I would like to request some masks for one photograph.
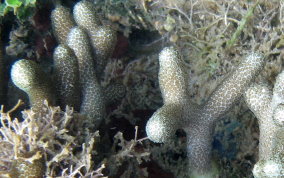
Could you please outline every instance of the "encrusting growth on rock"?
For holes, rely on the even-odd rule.
[[[45,161],[42,157],[41,153],[39,152],[28,155],[31,157],[22,157],[17,159],[13,161],[11,168],[12,166],[12,168],[6,175],[13,177],[22,178],[36,178],[41,177],[45,174],[46,168]]]
[[[162,107],[155,112],[146,125],[146,131],[149,139],[155,142],[165,142],[170,139],[179,128],[183,128],[187,134],[187,152],[189,160],[190,174],[192,176],[212,176],[214,173],[211,167],[211,152],[214,127],[216,122],[246,90],[250,83],[258,73],[264,64],[264,58],[258,54],[252,53],[245,58],[241,63],[216,89],[205,104],[201,106],[196,106],[190,102],[188,94],[187,82],[186,81],[187,76],[183,66],[182,61],[177,51],[172,47],[166,47],[161,51],[159,58],[160,67],[159,74],[159,82],[164,103]]]
[[[107,86],[105,87],[103,91],[103,95],[105,99],[107,105],[113,104],[118,102],[125,96],[126,92],[126,88],[122,85],[120,84],[122,83],[114,82],[112,83],[111,83]]]
[[[259,142],[259,160],[255,166],[253,170],[254,176],[258,178],[274,176],[272,177],[281,177],[284,172],[284,111],[284,71],[278,75],[273,89],[267,84],[263,82],[261,83],[256,83],[252,84],[245,94],[245,99],[249,107],[258,119],[260,133]]]
[[[13,64],[11,71],[11,78],[14,84],[19,88],[27,93],[29,97],[31,105],[34,111],[39,111],[42,107],[45,99],[46,100],[48,101],[50,105],[54,105],[55,101],[54,91],[51,84],[51,81],[41,68],[36,62],[30,60],[22,59],[17,61]]]

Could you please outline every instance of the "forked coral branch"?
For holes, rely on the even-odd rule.
[[[259,54],[253,52],[247,56],[233,72],[226,78],[223,81],[211,95],[207,102],[201,106],[197,106],[191,103],[188,94],[187,74],[182,63],[182,60],[174,47],[166,47],[161,52],[159,56],[160,69],[159,72],[159,82],[162,95],[164,101],[164,105],[156,111],[146,124],[146,131],[149,139],[155,142],[166,142],[172,137],[173,137],[177,129],[183,128],[187,134],[187,153],[189,161],[190,173],[193,176],[208,176],[214,174],[211,163],[211,154],[213,134],[214,128],[217,120],[230,109],[233,104],[245,91],[263,66],[264,62],[264,57]]]

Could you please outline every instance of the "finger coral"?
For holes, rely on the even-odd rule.
[[[52,104],[56,101],[63,108],[67,105],[73,107],[81,113],[87,116],[88,120],[86,121],[89,128],[93,129],[99,126],[105,115],[105,107],[106,103],[112,103],[104,100],[106,99],[115,100],[123,97],[119,95],[125,95],[123,84],[112,85],[117,87],[117,94],[111,95],[118,98],[112,98],[104,97],[102,89],[99,80],[104,69],[105,65],[113,50],[116,43],[116,32],[109,27],[100,23],[94,11],[91,3],[87,1],[80,1],[75,6],[73,11],[75,20],[73,18],[68,8],[59,5],[53,11],[51,15],[53,29],[56,37],[60,45],[55,49],[54,56],[54,67],[53,80],[56,90],[54,91],[51,83],[47,76],[35,62],[27,60],[20,60],[15,63],[12,68],[11,74],[14,84],[24,91],[29,95],[31,105],[35,110],[41,107],[45,98]],[[110,92],[116,92],[113,86]],[[52,94],[56,91],[56,99]]]
[[[116,43],[116,32],[108,26],[101,24],[97,16],[92,3],[84,0],[77,3],[74,7],[73,12],[74,20],[69,10],[61,6],[57,6],[53,11],[51,17],[54,30],[58,40],[61,44],[65,44],[73,50],[78,61],[79,75],[79,82],[82,92],[82,100],[80,108],[80,113],[87,115],[90,119],[89,125],[93,125],[98,126],[105,115],[105,106],[107,97],[104,97],[99,81],[106,64],[107,60],[111,55]],[[67,87],[67,82],[62,89]],[[55,54],[53,58],[57,58],[57,54]]]
[[[271,176],[276,177],[281,177],[284,172],[284,158],[283,154],[284,142],[284,101],[284,71],[277,76],[273,91],[268,84],[264,83],[256,83],[252,84],[245,94],[245,99],[249,107],[258,119],[260,133],[259,142],[259,160],[255,166],[253,170],[254,176],[258,178]]]
[[[77,27],[75,27],[70,30],[67,40],[67,43],[74,52],[78,59],[80,78],[80,82],[82,89],[82,103],[80,111],[82,114],[86,114],[89,118],[93,118],[96,123],[94,124],[98,125],[103,118],[105,110],[105,106],[104,101],[102,94],[101,87],[98,82],[94,69],[94,64],[92,59],[91,46],[88,40],[87,34],[81,29]]]
[[[9,14],[2,19],[0,28],[4,48],[4,66],[0,64],[0,88],[3,84],[3,67],[8,71],[14,67],[19,86],[27,80],[29,84],[22,88],[28,93],[37,89],[48,89],[55,94],[55,104],[51,107],[43,100],[50,100],[47,91],[36,90],[34,99],[30,96],[31,110],[25,105],[18,109],[10,109],[19,97],[27,104],[28,98],[14,86],[10,76],[5,73],[5,106],[0,107],[0,177],[186,177],[254,177],[283,177],[283,147],[284,133],[283,73],[278,76],[275,84],[275,76],[283,70],[284,24],[284,3],[280,1],[232,1],[228,0],[212,1],[179,1],[88,0],[56,1],[37,1],[34,14],[29,21],[17,21]],[[261,74],[268,82],[250,84],[260,69]],[[30,59],[21,69],[17,70],[18,59]],[[244,101],[234,103],[240,96],[246,93],[247,106]],[[265,53],[266,65],[262,68],[264,57],[249,50]],[[170,43],[180,49],[186,49],[179,52],[173,47],[163,47]],[[53,50],[56,44],[57,39],[58,47]],[[0,95],[0,106],[3,101]]]
[[[11,78],[14,84],[19,88],[27,93],[29,97],[31,105],[35,111],[39,111],[42,108],[44,100],[46,100],[52,105],[54,104],[55,100],[54,91],[51,84],[51,79],[48,78],[48,77],[37,63],[33,61],[24,59],[23,59],[16,61],[13,65],[11,71]]]
[[[57,92],[57,96],[59,99],[59,105],[63,108],[67,105],[71,106],[75,108],[75,110],[79,110],[80,104],[80,96],[79,73],[78,62],[76,57],[74,53],[68,46],[64,45],[60,45],[55,49],[54,54],[54,80],[57,85],[56,86]]]
[[[95,59],[96,57],[95,65],[97,77],[99,77],[105,66],[108,58],[112,53],[113,50],[116,43],[116,32],[110,27],[106,25],[102,25],[99,20],[97,16],[94,8],[92,3],[88,1],[84,0],[79,2],[75,5],[73,10],[73,14],[76,24],[85,30],[88,34],[90,39],[91,39],[91,43],[94,49]],[[70,32],[71,28],[75,26],[75,24],[69,10],[61,6],[58,6],[53,10],[52,15],[52,20],[53,28],[58,39],[59,43],[65,43],[69,32]]]
[[[74,8],[74,18],[77,24],[85,29],[88,33],[91,40],[92,45],[95,50],[96,60],[96,72],[98,76],[102,72],[105,67],[108,58],[111,55],[116,43],[116,35],[115,31],[110,28],[112,27],[101,25],[96,14],[95,15],[95,10],[92,3],[85,0],[84,0],[77,3]]]
[[[59,43],[65,43],[69,32],[71,29],[71,28],[75,26],[75,23],[72,17],[69,9],[65,7],[61,6],[57,6],[52,12],[51,16],[52,20],[52,24],[55,36],[56,36]]]
[[[232,105],[246,90],[250,83],[259,72],[264,63],[264,59],[260,54],[252,53],[245,58],[240,64],[217,88],[211,95],[207,102],[201,106],[196,106],[189,101],[188,91],[186,79],[187,75],[183,67],[182,61],[176,49],[172,47],[165,47],[159,55],[159,62],[160,66],[159,73],[159,82],[162,95],[164,101],[164,105],[154,113],[147,123],[146,130],[149,139],[155,142],[166,142],[172,137],[177,129],[183,128],[187,134],[187,153],[189,161],[190,173],[193,176],[208,176],[214,174],[211,164],[211,153],[213,133],[215,124],[219,117],[226,113]]]

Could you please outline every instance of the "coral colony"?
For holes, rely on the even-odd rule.
[[[59,5],[52,11],[52,23],[55,34],[60,45],[55,49],[54,56],[54,81],[46,75],[39,65],[34,61],[23,59],[16,61],[12,67],[11,72],[11,79],[16,86],[28,94],[32,109],[24,113],[24,122],[20,123],[16,120],[12,121],[9,115],[2,112],[1,117],[3,126],[0,131],[3,137],[1,139],[1,147],[13,149],[9,151],[4,151],[0,153],[2,159],[1,164],[8,162],[6,166],[9,171],[0,172],[3,175],[13,177],[41,177],[45,174],[46,168],[52,174],[54,168],[52,164],[63,159],[64,155],[75,157],[63,164],[70,164],[71,172],[66,171],[61,173],[62,176],[74,176],[83,172],[85,176],[95,175],[101,175],[94,170],[90,170],[92,162],[90,156],[94,142],[93,138],[96,130],[105,116],[105,103],[110,102],[101,94],[103,93],[97,76],[105,67],[107,58],[111,55],[116,43],[116,32],[109,27],[101,25],[96,16],[92,3],[85,1],[80,1],[74,8],[74,21],[69,9]],[[78,135],[70,135],[65,131],[74,117],[69,106],[79,110],[81,114],[86,116],[86,118],[79,117],[83,124],[76,125],[83,128],[77,130]],[[75,161],[79,155],[72,155],[70,145],[75,139],[90,143],[87,147],[83,144],[80,160]],[[116,100],[123,97],[125,89],[122,84],[116,83],[107,87],[107,90],[117,93],[110,96],[117,97],[110,100]],[[60,109],[47,106],[48,105],[54,106],[57,99],[63,109],[67,106],[64,116],[61,116]],[[86,127],[90,133],[84,135],[85,139],[81,138],[80,133],[85,132]],[[44,159],[49,159],[48,168],[44,162]],[[97,51],[95,55],[92,54],[93,48]],[[31,139],[36,143],[29,143]],[[94,57],[96,60],[96,68],[94,62]],[[75,144],[82,144],[80,141]],[[9,126],[5,126],[7,121]],[[84,171],[80,170],[85,167]],[[48,136],[50,140],[46,140]]]
[[[55,49],[54,56],[55,82],[60,104],[63,108],[67,105],[80,109],[80,113],[85,114],[91,120],[87,123],[90,127],[97,128],[105,115],[105,103],[100,84],[97,75],[101,73],[105,66],[108,58],[112,52],[117,39],[114,31],[110,27],[101,25],[94,12],[92,3],[85,1],[81,1],[75,5],[73,12],[75,23],[69,9],[62,6],[57,6],[52,13],[52,22],[54,31],[60,45]],[[40,108],[45,98],[52,106],[55,100],[54,89],[51,89],[52,86],[44,74],[39,68],[35,62],[29,61],[24,59],[16,62],[13,66],[11,73],[12,79],[16,86],[25,91],[29,95],[32,107],[35,109]],[[96,52],[94,58],[91,49],[94,48]],[[95,64],[93,58],[97,60]],[[81,88],[82,94],[79,91]],[[90,36],[90,41],[88,36]],[[81,94],[82,98],[80,99]]]
[[[187,151],[189,162],[190,171],[193,176],[213,176],[211,161],[211,147],[214,127],[216,122],[233,104],[245,91],[264,65],[264,59],[260,54],[253,53],[247,56],[241,63],[217,88],[205,104],[201,106],[197,106],[191,103],[189,99],[186,78],[187,76],[178,53],[173,47],[167,47],[162,50],[159,57],[160,66],[159,75],[159,81],[160,87],[164,101],[164,105],[153,114],[147,124],[146,129],[149,139],[155,142],[165,142],[169,140],[179,128],[183,128],[187,134]],[[263,91],[263,89],[255,90],[247,92],[248,103],[251,103],[252,108],[268,107],[268,101],[261,106],[253,106],[260,103],[257,99],[260,95],[256,92]],[[283,80],[279,74],[279,83],[275,89],[278,94],[278,99],[273,99],[279,103],[283,102]],[[271,126],[267,123],[260,121],[261,125],[263,124],[261,131],[264,135],[268,133],[264,129],[270,130],[273,136],[279,130],[277,126]],[[271,135],[269,134],[264,137],[265,141],[261,144],[260,149],[268,149],[272,155],[272,147],[275,147],[271,140],[267,143]],[[283,114],[283,106],[278,113],[281,122],[281,111]],[[272,121],[271,114],[267,117]],[[267,92],[267,97],[269,101],[270,96]],[[265,111],[265,113],[273,113],[271,111]],[[281,163],[275,163],[280,167]],[[260,97],[260,101],[264,98]],[[262,153],[265,160],[264,153]],[[266,117],[266,115],[261,117]]]
[[[116,33],[111,27],[101,23],[95,12],[94,4],[86,0],[82,0],[73,7],[73,16],[69,9],[60,5],[56,6],[51,15],[53,31],[59,44],[56,48],[53,55],[54,64],[53,69],[53,77],[48,77],[39,64],[31,60],[21,59],[15,62],[11,69],[11,81],[28,95],[31,109],[23,111],[23,122],[16,119],[11,119],[10,114],[15,108],[5,113],[2,107],[1,113],[0,144],[0,177],[41,177],[45,176],[80,177],[101,177],[106,162],[110,162],[114,157],[104,161],[99,165],[94,165],[93,159],[96,145],[99,141],[98,129],[106,117],[106,104],[123,98],[125,94],[125,86],[121,83],[112,83],[106,89],[101,86],[101,75],[114,49],[117,40]],[[176,47],[164,47],[159,55],[159,69],[158,78],[163,100],[163,106],[156,110],[146,125],[146,132],[149,140],[156,143],[169,143],[178,129],[183,129],[186,134],[186,148],[188,164],[187,173],[188,177],[218,177],[218,169],[212,161],[212,144],[216,123],[234,104],[243,95],[248,106],[258,119],[260,131],[259,146],[259,160],[253,168],[253,173],[256,178],[273,177],[281,178],[284,174],[284,71],[278,75],[273,89],[264,81],[257,83],[253,81],[264,66],[266,57],[256,52],[250,52],[230,74],[222,81],[204,104],[198,105],[192,103],[189,94],[188,73]],[[117,159],[124,157],[130,154],[135,155],[132,151],[137,141],[135,136],[134,142],[120,142],[125,145]],[[3,62],[2,51],[0,51],[0,72],[2,71]],[[0,83],[3,83],[3,74],[0,73]],[[0,99],[3,93],[3,89],[0,85]],[[61,107],[54,107],[57,103]],[[118,164],[116,159],[113,164]],[[80,112],[74,114],[74,110]],[[21,106],[21,101],[17,104]]]
[[[257,177],[263,177],[272,175],[279,176],[283,175],[284,167],[283,153],[284,143],[283,139],[284,107],[284,73],[279,74],[272,94],[268,86],[264,84],[251,84],[253,80],[262,68],[264,63],[264,57],[256,53],[252,53],[245,58],[239,65],[217,88],[211,95],[207,102],[201,106],[197,106],[190,102],[186,80],[186,72],[183,68],[182,61],[177,51],[172,47],[166,47],[161,52],[159,58],[160,69],[159,72],[159,81],[160,87],[164,101],[164,105],[154,113],[148,122],[146,128],[147,134],[150,140],[160,143],[167,142],[175,133],[177,129],[183,128],[187,134],[187,151],[189,162],[189,171],[192,177],[212,177],[215,173],[211,163],[211,152],[213,133],[216,122],[234,103],[239,97],[245,93],[246,100],[250,108],[259,119],[260,129],[260,160],[254,168],[254,175]]]

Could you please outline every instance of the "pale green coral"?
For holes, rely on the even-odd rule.
[[[95,49],[95,53],[96,61],[95,59],[96,71],[97,76],[98,78],[103,71],[106,65],[107,61],[107,60],[111,55],[116,43],[116,33],[110,26],[102,25],[101,24],[96,14],[94,13],[96,12],[94,6],[91,2],[85,0],[78,2],[75,6],[73,12],[76,23],[87,31],[89,36],[91,39],[91,43],[94,49]]]
[[[58,5],[52,12],[51,17],[52,21],[52,25],[54,32],[55,35],[59,43],[63,44],[66,43],[67,37],[69,32],[75,25],[75,23],[71,15],[70,9],[67,8],[63,6]]]
[[[74,53],[68,46],[64,45],[60,45],[55,49],[53,58],[54,62],[54,83],[55,81],[57,91],[57,95],[59,99],[59,104],[63,109],[66,105],[71,106],[75,108],[75,110],[79,110],[80,104],[81,104],[80,99],[80,92],[79,75],[78,62],[76,57]]]
[[[253,170],[254,176],[258,178],[267,177],[281,177],[284,173],[284,159],[283,155],[284,141],[283,135],[284,131],[283,119],[284,113],[284,71],[277,76],[273,91],[272,91],[271,87],[264,83],[254,84],[246,91],[245,96],[246,101],[249,107],[258,119],[259,127],[260,131],[259,146],[259,160],[255,166]]]
[[[78,59],[80,79],[80,83],[82,88],[82,103],[80,111],[82,114],[86,114],[89,118],[93,119],[91,123],[97,126],[102,121],[105,114],[105,106],[104,99],[102,95],[102,90],[100,85],[98,82],[94,69],[94,62],[92,58],[91,47],[88,38],[87,34],[81,28],[73,27],[70,32],[67,39],[67,43],[74,52]]]
[[[54,92],[53,88],[51,84],[51,80],[49,78],[43,71],[39,65],[35,62],[30,60],[23,59],[16,61],[13,65],[11,71],[11,78],[13,82],[17,87],[26,92],[29,96],[30,102],[34,110],[40,110],[43,105],[44,100],[47,100],[52,106],[55,102],[55,99]]]
[[[214,174],[211,168],[211,155],[213,132],[216,122],[220,116],[222,116],[244,92],[263,66],[264,62],[264,59],[260,54],[252,53],[245,58],[241,63],[216,89],[205,104],[201,106],[194,106],[189,100],[187,84],[186,80],[187,76],[183,68],[182,60],[180,59],[177,51],[172,47],[166,47],[161,51],[159,58],[160,65],[159,78],[159,82],[162,95],[164,101],[164,105],[154,113],[147,123],[146,130],[148,137],[155,142],[165,142],[170,139],[178,128],[183,128],[187,134],[187,154],[189,159],[190,173],[193,176],[206,176]]]
[[[52,19],[53,28],[59,42],[68,45],[73,51],[78,61],[79,75],[79,82],[82,92],[82,100],[80,109],[80,113],[88,115],[89,121],[89,126],[96,127],[99,125],[105,115],[105,99],[108,97],[104,97],[99,80],[104,69],[105,65],[113,50],[116,43],[116,32],[109,27],[101,24],[94,10],[93,4],[84,0],[77,3],[74,7],[73,14],[76,24],[74,22],[73,18],[68,9],[61,6],[58,6],[53,10],[51,19]],[[62,88],[67,87],[67,83],[64,83]],[[53,58],[57,58],[57,54],[55,54]],[[61,77],[60,73],[58,76]]]

